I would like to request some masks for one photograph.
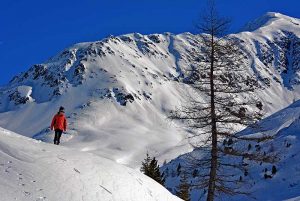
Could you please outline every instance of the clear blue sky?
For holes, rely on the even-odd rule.
[[[13,76],[27,69],[34,64],[43,62],[63,49],[75,43],[87,41],[92,41],[99,40],[111,34],[117,35],[134,32],[139,32],[143,34],[167,32],[179,33],[184,32],[195,32],[194,23],[197,19],[207,0],[71,0],[0,0],[0,85],[6,84]],[[217,0],[217,5],[221,14],[229,17],[233,19],[232,31],[236,31],[247,22],[269,11],[280,12],[295,17],[300,18],[300,0]]]

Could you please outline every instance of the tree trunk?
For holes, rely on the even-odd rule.
[[[209,180],[208,191],[207,201],[213,201],[214,199],[215,187],[215,183],[216,179],[218,158],[217,147],[217,130],[216,123],[215,104],[214,83],[214,37],[212,33],[211,43],[211,47],[212,47],[211,51],[211,55],[210,78],[210,92],[211,98],[210,102],[211,108],[211,130],[212,138],[211,157],[210,178]]]

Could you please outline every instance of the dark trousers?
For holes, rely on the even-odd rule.
[[[58,129],[55,130],[54,144],[59,145],[60,143],[60,139],[63,131]]]

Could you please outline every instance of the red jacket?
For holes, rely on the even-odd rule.
[[[66,131],[67,127],[67,121],[64,114],[59,114],[59,113],[55,115],[52,120],[51,126],[51,130],[53,130],[54,128],[54,130],[58,129],[64,131]]]

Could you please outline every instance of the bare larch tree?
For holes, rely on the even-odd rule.
[[[255,96],[254,89],[258,87],[258,83],[255,77],[247,72],[247,56],[242,49],[241,41],[237,38],[230,35],[225,35],[230,23],[228,19],[220,17],[216,11],[214,3],[211,1],[206,12],[197,26],[200,32],[199,37],[200,46],[198,50],[197,59],[191,65],[191,69],[185,74],[188,74],[188,82],[196,95],[189,98],[188,102],[171,112],[170,118],[174,120],[180,120],[191,130],[192,134],[191,142],[194,147],[201,152],[201,157],[195,157],[190,154],[190,167],[201,169],[197,175],[198,181],[196,187],[207,190],[207,201],[213,201],[215,197],[223,193],[228,195],[245,194],[249,193],[239,190],[243,181],[243,177],[247,175],[247,168],[245,164],[249,161],[265,162],[270,163],[274,162],[276,158],[275,154],[271,153],[266,154],[263,150],[255,149],[249,149],[249,146],[256,145],[261,142],[269,140],[270,136],[247,136],[237,132],[246,126],[253,126],[262,116],[263,105]]]

